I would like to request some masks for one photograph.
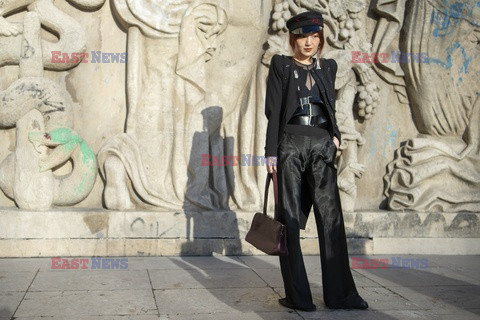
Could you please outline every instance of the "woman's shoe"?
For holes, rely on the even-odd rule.
[[[311,312],[316,310],[316,307],[313,303],[311,306],[307,307],[297,307],[295,306],[286,299],[288,298],[281,298],[280,300],[279,298],[279,303],[284,306],[291,309],[295,309],[298,310]]]
[[[354,298],[347,299],[344,304],[338,305],[329,305],[327,306],[331,309],[360,309],[364,310],[368,308],[368,303],[359,296],[355,296]]]

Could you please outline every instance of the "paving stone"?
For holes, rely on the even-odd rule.
[[[25,292],[30,284],[35,277],[36,271],[12,272],[6,272],[0,271],[0,287],[2,291],[20,291]]]
[[[476,320],[480,319],[479,312],[474,313],[466,311],[460,310],[453,313],[438,315],[437,314],[433,317],[437,320],[453,320],[451,319],[460,320]]]
[[[6,318],[10,319],[14,313],[17,307],[20,303],[24,295],[24,292],[0,292],[0,318]]]
[[[456,255],[452,256],[446,255],[432,255],[428,256],[430,261],[442,266],[452,268],[462,267],[469,268],[480,268],[480,256],[478,255],[460,256]]]
[[[480,286],[424,286],[422,287],[392,287],[391,290],[399,294],[403,297],[422,307],[422,309],[429,309],[434,310],[441,315],[449,312],[445,311],[454,308],[463,309],[461,310],[479,308],[480,304]],[[480,309],[476,309],[478,313],[480,317]]]
[[[303,319],[298,313],[294,312],[230,312],[228,313],[218,313],[196,314],[191,314],[169,315],[169,319],[176,320],[226,320],[224,319],[233,320],[297,320],[301,320]]]
[[[234,269],[241,268],[249,268],[236,256],[198,256],[194,257],[171,257],[170,259],[178,268],[179,266],[185,269],[225,269],[230,268]]]
[[[367,301],[369,305],[369,309],[382,311],[385,310],[415,310],[422,309],[412,302],[393,292],[386,288],[378,287],[357,287],[357,289],[362,298]]]
[[[36,271],[39,269],[50,269],[51,265],[51,258],[11,258],[5,259],[0,259],[0,272],[11,272]]]
[[[448,286],[453,285],[471,285],[474,279],[444,267],[431,267],[427,269],[355,269],[355,271],[376,282],[384,286],[392,287],[403,286],[419,286],[442,285]]]
[[[459,275],[460,278],[460,276],[464,276],[463,281],[473,285],[480,285],[480,279],[479,274],[480,266],[479,266],[475,268],[471,268],[467,267],[465,268],[459,267],[454,269],[453,272]]]
[[[213,269],[220,268],[218,269],[237,268],[249,268],[236,256],[187,256],[183,257],[128,257],[128,270],[142,270],[147,269],[152,270],[177,269],[180,267],[184,269]]]
[[[461,256],[401,255],[401,259],[428,259],[428,269],[351,269],[360,294],[370,305],[370,310],[330,310],[324,305],[321,278],[320,256],[304,256],[314,301],[318,311],[311,313],[293,311],[280,305],[277,300],[285,295],[277,256],[231,256],[129,257],[127,270],[51,270],[51,258],[39,259],[0,259],[0,320],[10,319],[16,308],[15,320],[55,319],[109,320],[198,319],[266,320],[329,319],[428,319],[443,320],[458,319],[463,320],[480,319],[480,295],[478,257]],[[366,259],[390,258],[395,255],[359,256]],[[23,301],[24,293],[38,269],[39,271]]]
[[[283,281],[280,269],[258,269],[254,271],[262,278],[262,279],[266,281],[269,286],[274,287],[283,287]],[[381,286],[381,285],[359,273],[352,272],[355,282],[357,287],[377,287]],[[311,287],[322,287],[322,275],[320,270],[316,270],[312,271],[307,269],[307,273],[309,281]]]
[[[422,309],[396,294],[391,292],[384,288],[380,288],[366,287],[368,288],[357,287],[360,295],[369,303],[370,311],[387,310],[387,311],[407,309],[408,310],[410,305],[413,310],[417,310]],[[325,304],[323,300],[323,287],[315,287],[311,286],[311,290],[314,304],[316,305],[317,309],[316,313],[324,311],[337,312],[340,310],[330,310]],[[283,287],[276,287],[274,289],[281,298],[285,296]],[[313,313],[310,312],[303,312],[297,311],[303,316]],[[358,312],[362,312],[365,310],[352,310]],[[323,319],[322,316],[317,315],[319,319]],[[287,308],[283,307],[285,310],[289,310]],[[363,319],[369,319],[368,317]],[[341,317],[337,319],[342,319]]]
[[[80,320],[167,320],[172,319],[167,315],[145,315],[123,316],[125,315],[117,316],[104,316],[100,315],[96,316],[90,316],[82,315]],[[45,319],[52,320],[65,320],[65,316],[55,316],[51,317],[15,317],[15,320],[47,320]],[[68,319],[77,319],[72,317]],[[1,317],[0,320],[4,320]]]
[[[360,273],[355,270],[350,270],[352,271],[352,275],[354,279],[354,281],[357,287],[378,287],[382,285],[379,283]]]
[[[233,289],[211,289],[167,290],[155,290],[155,296],[160,314],[181,314],[204,313],[228,313],[237,311],[244,312],[255,312],[260,311],[269,312],[283,312],[282,308],[278,303],[279,296],[276,292],[269,288],[257,288],[253,290],[250,288],[237,288]]]
[[[320,257],[317,255],[312,256],[308,255],[304,255],[304,263],[307,270],[308,271],[320,271],[321,273],[321,264]]]
[[[431,319],[431,315],[424,311],[420,310],[403,310],[383,311],[361,310],[322,310],[315,312],[298,312],[305,319],[337,320],[350,320],[348,319],[356,320],[360,319],[377,320],[394,320],[392,319],[404,320],[419,319],[424,320]]]
[[[183,288],[187,289],[196,288],[260,288],[268,286],[253,270],[244,268],[238,269],[195,269],[185,270],[181,269],[171,270],[149,270],[152,285],[154,289],[178,289]]]
[[[29,291],[56,291],[69,290],[73,291],[90,290],[126,290],[149,289],[151,288],[148,276],[146,270],[90,270],[61,270],[46,272],[39,272]]]
[[[480,256],[432,256],[429,261],[432,261],[432,263],[453,270],[453,274],[458,274],[467,277],[465,281],[471,284],[480,285]]]
[[[280,268],[279,262],[279,258],[276,256],[239,256],[239,259],[249,267],[253,269],[265,269]]]
[[[283,280],[282,278],[280,269],[274,268],[276,269],[265,269],[261,268],[263,269],[256,269],[255,271],[260,277],[262,279],[266,282],[269,287],[282,287],[283,285]]]
[[[167,257],[128,257],[128,270],[135,270],[158,269],[170,269],[175,268],[175,264]]]
[[[59,316],[77,319],[83,319],[84,315],[96,316],[97,315],[138,315],[147,314],[156,315],[157,313],[155,302],[151,290],[117,290],[113,291],[67,291],[45,292],[28,292],[14,316],[21,317],[44,316]]]
[[[159,270],[168,269],[174,269],[179,268],[177,264],[173,262],[171,257],[128,257],[128,270],[144,270],[161,269]]]

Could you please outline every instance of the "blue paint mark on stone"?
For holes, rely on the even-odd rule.
[[[429,63],[433,63],[438,65],[448,70],[452,68],[453,65],[452,60],[452,56],[455,51],[460,50],[462,56],[464,61],[462,66],[459,70],[459,73],[463,73],[468,74],[469,72],[469,66],[473,59],[472,57],[467,55],[466,49],[462,47],[458,41],[456,43],[450,46],[446,50],[446,58],[444,62],[440,59],[431,57],[429,59]]]
[[[386,144],[387,144],[391,146],[393,149],[395,146],[395,142],[398,134],[398,130],[394,130],[394,129],[391,125],[387,125],[386,130],[386,139],[387,137]]]
[[[444,4],[443,5],[446,9],[438,12],[434,12],[433,11],[429,22],[437,27],[433,31],[433,37],[444,37],[453,33],[462,20],[467,20],[473,24],[477,27],[480,26],[480,24],[475,18],[476,13],[473,12],[480,7],[480,1],[474,1],[472,0],[460,2],[461,1],[454,2],[453,4],[449,4],[447,0],[443,0]]]

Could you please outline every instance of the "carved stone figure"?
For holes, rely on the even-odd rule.
[[[364,27],[365,23],[367,3],[363,1],[357,0],[347,2],[335,1],[329,1],[328,6],[332,22],[330,26],[332,33],[327,39],[333,48],[324,55],[328,58],[334,58],[338,65],[337,78],[335,84],[337,90],[336,115],[339,128],[342,134],[342,142],[339,147],[338,170],[338,184],[342,201],[342,207],[344,211],[354,211],[357,194],[356,180],[362,177],[365,170],[363,164],[358,161],[358,150],[365,142],[359,121],[369,121],[376,112],[379,102],[378,87],[372,80],[370,66],[364,61],[354,62],[352,52],[358,52],[370,54],[371,50]]]
[[[85,52],[86,35],[82,27],[71,17],[60,10],[53,4],[53,0],[5,0],[0,2],[0,67],[9,64],[18,64],[21,56],[22,41],[25,41],[21,34],[25,31],[22,25],[8,22],[3,16],[8,14],[26,9],[29,11],[37,13],[42,24],[57,33],[59,38],[57,42],[42,40],[41,48],[36,48],[42,51],[41,59],[45,68],[55,70],[65,70],[71,68],[81,62],[73,63],[62,62],[58,63],[52,62],[52,52],[57,51],[68,54]],[[71,0],[72,3],[82,8],[91,10],[97,8],[103,4],[106,0]]]
[[[23,26],[11,23],[0,17],[0,66],[7,64],[19,64],[19,79],[15,81],[5,90],[0,92],[0,127],[7,128],[16,127],[16,144],[15,151],[8,155],[0,164],[0,187],[8,197],[12,198],[21,209],[38,210],[46,210],[55,205],[73,205],[84,199],[90,192],[95,182],[97,170],[96,160],[93,151],[71,128],[73,124],[73,115],[70,96],[66,90],[53,81],[43,77],[44,68],[49,67],[56,70],[70,68],[76,64],[52,63],[52,51],[63,51],[68,54],[85,51],[85,34],[79,24],[56,8],[51,0],[37,1],[2,1],[0,7],[0,16],[27,8],[29,12],[25,13]],[[56,44],[43,40],[40,35],[41,23],[59,33],[60,39]],[[52,171],[65,165],[71,158],[73,165],[70,173],[59,177]],[[90,8],[100,5],[104,1],[78,1],[83,8]]]
[[[399,43],[400,52],[409,54],[401,65],[401,71],[393,65],[379,66],[379,71],[397,87],[397,92],[402,93],[400,77],[404,74],[406,92],[409,99],[414,120],[420,134],[415,138],[409,140],[395,152],[395,158],[388,166],[388,171],[384,179],[386,184],[385,194],[388,198],[389,208],[396,210],[409,209],[431,211],[460,211],[465,210],[476,211],[480,210],[480,199],[477,194],[480,189],[480,160],[479,137],[480,92],[478,84],[480,80],[479,45],[480,11],[478,1],[468,0],[459,1],[447,0],[411,1],[407,4],[405,0],[388,1],[382,0],[377,3],[375,10],[382,16],[376,28],[374,43],[379,52],[394,48],[394,41],[401,28],[403,28]],[[428,54],[428,61],[423,61],[417,55]]]
[[[254,211],[261,203],[257,179],[258,172],[264,172],[265,167],[229,163],[228,168],[219,164],[212,166],[202,164],[202,155],[235,157],[263,155],[264,128],[257,129],[257,121],[261,116],[256,108],[256,96],[262,94],[257,88],[257,73],[261,52],[258,47],[266,40],[271,1],[230,1],[226,0],[144,1],[113,0],[113,9],[128,33],[127,99],[128,109],[125,132],[113,137],[103,145],[98,155],[101,171],[106,181],[104,196],[105,205],[111,209],[131,209],[137,207],[156,209],[217,209],[240,208]]]
[[[83,200],[90,192],[93,187],[96,177],[97,167],[95,155],[87,143],[72,130],[68,128],[57,128],[49,132],[43,131],[43,118],[40,112],[34,110],[17,121],[17,140],[16,151],[8,156],[0,165],[0,188],[10,197],[15,200],[20,208],[34,210],[47,210],[53,205],[63,206],[75,204]],[[73,170],[69,175],[57,176],[52,173],[52,169],[65,163],[71,158],[73,163]],[[54,147],[51,152],[47,152],[47,147]]]

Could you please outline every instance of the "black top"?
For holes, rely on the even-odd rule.
[[[294,78],[298,86],[297,90],[299,97],[312,97],[312,100],[316,102],[320,105],[320,116],[326,117],[327,110],[326,112],[324,104],[319,88],[315,83],[313,75],[315,65],[315,61],[307,65],[292,59],[294,70]],[[288,120],[284,131],[291,133],[301,135],[316,136],[325,134],[325,129],[321,129],[313,126],[295,125],[287,124],[295,114],[299,113],[300,103],[299,101],[299,106],[294,114]]]
[[[299,68],[291,57],[275,55],[272,58],[267,83],[267,88],[265,104],[265,113],[268,119],[265,152],[265,156],[277,156],[278,143],[285,130],[286,125],[288,121],[294,113],[299,104],[298,81],[296,82],[294,70]],[[331,137],[336,136],[340,142],[341,136],[336,123],[335,112],[335,79],[337,68],[336,60],[330,59],[321,59],[319,64],[321,69],[313,68],[310,73],[315,81],[314,85],[320,94],[321,99],[325,102],[325,113],[330,122],[330,128],[329,132]]]
[[[315,65],[315,61],[310,64],[306,65],[299,62],[293,59],[292,58],[294,70],[294,77],[297,81],[298,87],[297,91],[299,92],[299,96],[302,97],[311,96],[318,99],[321,99],[319,90],[318,86],[315,86],[315,80],[312,75]]]

